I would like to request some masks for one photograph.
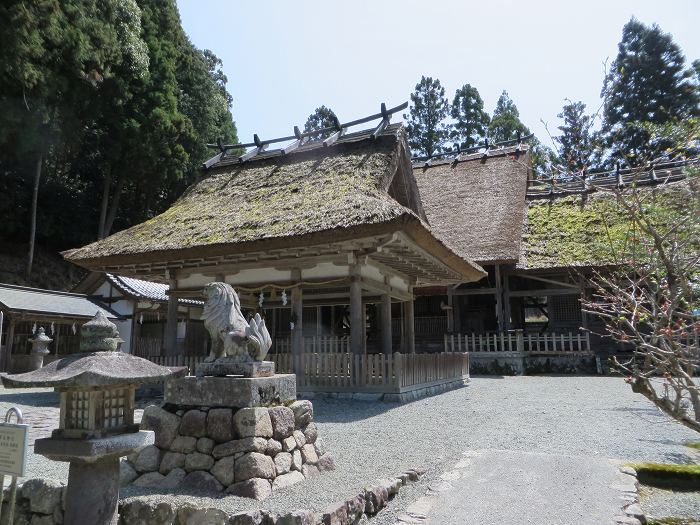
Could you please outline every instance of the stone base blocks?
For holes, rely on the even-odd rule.
[[[144,448],[121,463],[122,482],[139,486],[170,489],[181,488],[224,493],[261,500],[267,498],[272,492],[335,468],[334,462],[322,443],[313,419],[313,404],[306,399],[273,406],[255,406],[238,408],[202,406],[185,406],[166,403],[163,407],[149,406],[144,411],[140,428],[156,431],[155,444]],[[203,378],[207,380],[228,378]]]

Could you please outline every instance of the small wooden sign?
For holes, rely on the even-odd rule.
[[[0,423],[0,474],[21,477],[25,475],[26,465],[28,439],[28,431],[29,425],[25,424]]]

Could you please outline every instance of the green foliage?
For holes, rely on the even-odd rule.
[[[585,114],[586,107],[584,103],[567,101],[558,117],[564,120],[564,124],[558,127],[562,134],[553,138],[559,147],[559,155],[567,170],[571,172],[579,172],[590,169],[594,165],[598,149],[595,143],[592,131],[593,122],[590,116]]]
[[[335,126],[339,123],[337,117],[333,111],[324,105],[319,107],[308,117],[304,127],[304,132],[307,132]],[[328,132],[309,135],[310,140],[317,140],[325,138],[331,134]]]
[[[499,98],[488,129],[489,133],[489,138],[493,143],[516,139],[519,131],[523,137],[530,133],[528,128],[520,121],[518,109],[508,95],[508,93],[504,90]]]
[[[414,93],[411,94],[410,116],[404,115],[407,122],[407,131],[409,144],[415,155],[431,157],[432,155],[441,151],[445,142],[450,135],[450,126],[444,123],[450,108],[448,100],[445,96],[445,91],[438,79],[422,76],[420,82],[416,84]]]
[[[450,137],[455,142],[459,143],[462,148],[470,148],[475,146],[482,142],[486,138],[490,119],[488,113],[484,111],[484,104],[477,89],[469,84],[466,84],[456,91],[452,104],[450,113],[451,117],[455,120]]]
[[[168,207],[195,178],[202,162],[212,155],[204,145],[221,137],[226,143],[237,143],[236,129],[230,113],[231,100],[219,59],[209,51],[198,51],[184,34],[174,0],[109,0],[104,2],[39,0],[31,3],[15,1],[0,7],[0,170],[9,176],[0,178],[0,191],[11,198],[0,200],[0,238],[24,239],[31,195],[30,156],[40,145],[45,151],[44,176],[39,194],[37,239],[61,250],[95,240],[99,223],[106,222],[104,230],[124,228],[148,218]]]
[[[639,481],[647,485],[683,489],[689,489],[696,490],[700,489],[700,465],[694,464],[672,464],[650,463],[636,463],[628,465],[636,470]]]
[[[673,120],[678,121],[697,115],[700,101],[696,69],[685,67],[685,58],[678,45],[674,43],[670,34],[665,33],[656,25],[648,26],[633,18],[624,27],[621,41],[618,46],[618,53],[605,80],[601,95],[604,99],[604,130],[608,147],[613,148],[612,158],[624,161],[632,165],[639,165],[665,156],[667,144],[663,142],[652,143],[643,123],[662,124]]]

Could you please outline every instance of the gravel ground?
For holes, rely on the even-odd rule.
[[[180,502],[189,501],[202,505],[216,505],[231,512],[258,507],[274,510],[301,508],[320,510],[330,503],[351,496],[374,479],[395,475],[409,468],[424,466],[429,469],[421,481],[406,487],[372,523],[393,523],[397,512],[423,493],[430,481],[453,466],[463,451],[471,449],[498,449],[612,458],[628,461],[689,462],[691,458],[682,442],[697,438],[691,431],[671,422],[642,397],[633,394],[620,378],[606,377],[534,377],[475,378],[469,386],[403,405],[324,399],[313,400],[319,433],[336,460],[338,470],[278,492],[262,503],[234,497],[210,498],[182,494],[170,497]],[[58,406],[55,394],[43,392],[0,391],[0,409],[5,410],[13,404],[25,407],[29,419],[44,406]],[[66,480],[66,467],[32,454],[29,461],[28,477],[40,476]],[[122,492],[124,497],[148,492],[130,488]],[[165,494],[150,493],[153,500],[164,500]]]
[[[693,519],[700,524],[700,494],[697,492],[680,492],[645,486],[640,489],[640,494],[642,507],[647,517],[657,519],[665,517],[675,517],[680,518]]]

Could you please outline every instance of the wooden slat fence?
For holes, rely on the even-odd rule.
[[[340,353],[316,353],[306,352],[302,354],[278,354],[270,357],[275,361],[277,373],[296,373],[298,390],[306,391],[399,393],[429,386],[456,381],[469,377],[469,355],[464,353],[406,354],[373,354],[355,355],[348,352]]]
[[[460,334],[444,334],[444,347],[446,352],[450,351],[476,353],[505,353],[558,355],[571,354],[590,354],[590,340],[588,332],[579,332],[557,333],[552,332],[536,333],[525,333],[519,329],[512,332],[499,332]]]
[[[310,336],[304,338],[304,351],[314,353],[342,353],[350,351],[350,341],[348,336]],[[289,339],[281,338],[273,341],[273,346],[270,353],[275,354],[287,354],[291,353],[291,344]]]
[[[336,353],[306,353],[294,355],[288,353],[267,355],[275,362],[277,373],[297,373],[297,387],[300,391],[400,393],[426,387],[463,380],[469,377],[469,355],[464,353],[418,354],[376,354],[354,355],[348,352]],[[205,358],[201,356],[179,356],[152,356],[149,360],[164,366],[188,366],[190,373],[194,373],[195,366]]]

